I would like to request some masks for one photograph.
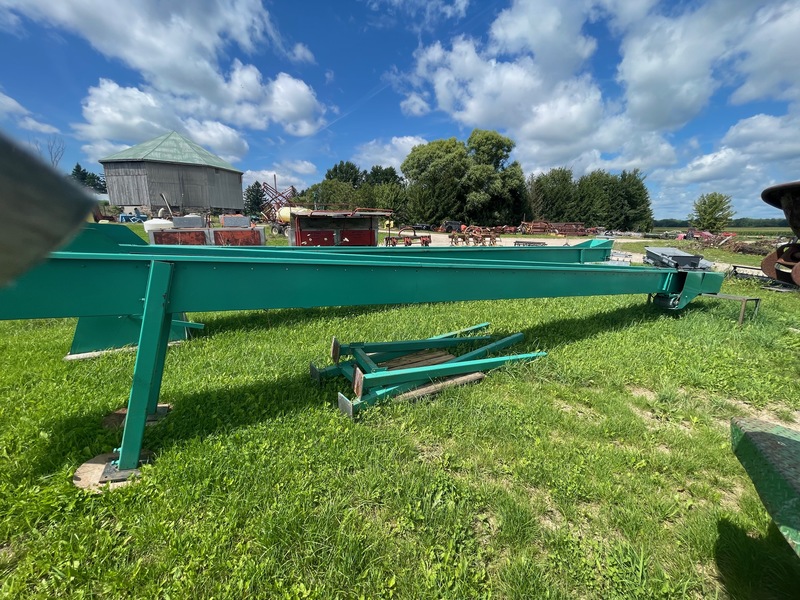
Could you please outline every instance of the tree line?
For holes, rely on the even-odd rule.
[[[400,173],[393,167],[373,166],[368,172],[349,161],[341,161],[327,171],[323,180],[300,192],[298,203],[319,208],[348,208],[367,207],[393,209],[400,223],[428,223],[437,225],[446,219],[484,226],[518,224],[524,220],[544,220],[552,222],[582,222],[587,226],[601,226],[611,229],[647,231],[652,228],[653,220],[649,194],[642,173],[636,170],[613,174],[598,169],[575,180],[569,168],[557,168],[545,173],[525,176],[519,162],[509,160],[516,143],[495,131],[475,129],[465,142],[454,138],[436,140],[414,147],[402,163]],[[265,198],[259,181],[245,189],[245,212],[256,215]]]
[[[730,219],[726,226],[736,228],[776,228],[780,227],[787,228],[789,227],[788,221],[784,218],[759,218],[744,217]],[[669,228],[680,229],[689,227],[690,223],[689,219],[656,219],[654,222],[654,227],[661,228]]]
[[[601,170],[592,171],[576,180],[570,168],[555,168],[546,173],[528,175],[526,182],[533,220],[543,220],[551,222],[583,222],[586,227],[603,227],[614,230],[646,232],[653,228],[653,216],[649,193],[644,183],[645,176],[637,169],[614,174]]]

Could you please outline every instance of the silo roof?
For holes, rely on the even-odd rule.
[[[124,161],[146,161],[209,166],[238,173],[243,173],[230,164],[199,145],[174,131],[165,134],[99,160],[100,163]]]

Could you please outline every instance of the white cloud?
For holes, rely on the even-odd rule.
[[[549,0],[514,0],[511,7],[502,11],[492,25],[490,30],[493,53],[526,54],[534,54],[537,65],[543,73],[559,78],[571,76],[596,49],[596,40],[581,34],[590,2],[578,1],[555,3]]]
[[[800,100],[800,80],[797,67],[797,34],[800,29],[800,4],[787,2],[776,6],[767,6],[757,12],[737,47],[742,56],[736,66],[745,78],[744,82],[734,93],[732,97],[733,102],[742,103],[759,99],[776,97],[796,101]]]
[[[425,144],[429,141],[419,136],[402,136],[391,138],[390,142],[384,143],[379,140],[372,140],[359,146],[352,160],[363,169],[369,169],[375,165],[387,167],[394,167],[400,174],[400,166],[414,146]]]
[[[703,183],[731,179],[747,166],[747,159],[739,152],[731,148],[724,147],[718,151],[697,157],[682,168],[673,172],[670,177],[670,182],[676,184]]]
[[[611,20],[611,26],[618,31],[623,31],[632,25],[641,22],[651,11],[658,4],[658,0],[599,0],[596,4],[596,6],[604,16],[608,16]],[[600,18],[600,15],[594,15],[595,19]]]
[[[696,116],[706,105],[719,84],[713,76],[712,66],[724,50],[724,28],[695,13],[679,19],[655,18],[623,41],[621,48],[623,57],[618,67],[618,80],[625,86],[628,113],[645,128],[670,129],[680,127]]]
[[[268,111],[270,118],[280,123],[288,134],[299,136],[307,136],[313,134],[325,124],[321,114],[324,110],[317,100],[314,91],[304,82],[294,78],[285,73],[279,73],[277,77],[265,87],[267,98],[263,106]]]
[[[543,84],[537,68],[529,57],[522,57],[513,62],[504,62],[481,56],[474,40],[460,37],[453,40],[452,49],[447,51],[439,42],[420,50],[414,55],[418,62],[410,80],[423,90],[429,86],[432,90],[436,108],[449,114],[458,121],[466,125],[489,127],[509,127],[519,123],[543,95]]]
[[[326,84],[330,84],[334,82],[335,78],[335,74],[333,70],[329,69],[325,71],[325,82]]]
[[[19,128],[34,132],[46,134],[55,134],[59,133],[59,129],[49,124],[41,122],[31,116],[31,112],[14,99],[0,92],[0,120],[8,118],[12,119]]]
[[[97,163],[101,159],[126,149],[131,146],[128,144],[123,144],[115,143],[105,140],[97,140],[85,144],[81,146],[82,152],[86,155],[90,162]]]
[[[275,166],[282,171],[287,171],[303,175],[309,175],[315,173],[317,169],[316,165],[306,160],[289,160],[280,162]]]
[[[400,105],[403,114],[411,116],[422,116],[430,112],[430,107],[421,95],[416,93],[410,93],[406,99],[402,101]]]
[[[161,101],[160,95],[154,92],[146,92],[134,87],[120,87],[116,82],[106,79],[101,79],[98,85],[90,88],[88,96],[82,102],[82,112],[86,123],[75,123],[73,127],[79,138],[93,142],[104,140],[129,140],[136,143],[158,136],[170,130],[179,128],[180,121],[174,109]]]
[[[19,127],[31,131],[47,134],[54,134],[59,133],[59,129],[51,125],[39,121],[29,116],[24,116],[18,123]]]
[[[389,17],[388,22],[392,24],[401,21],[407,24],[413,30],[432,30],[442,19],[460,19],[465,16],[470,0],[454,0],[450,2],[443,0],[366,0],[367,6],[373,11],[385,17]],[[388,20],[384,19],[378,22],[385,25]]]
[[[524,122],[520,129],[523,139],[534,139],[547,143],[565,143],[590,135],[595,132],[604,115],[601,93],[598,87],[586,78],[568,80],[558,84],[549,97],[532,106],[524,117]]]
[[[185,130],[190,138],[197,143],[210,149],[224,159],[230,162],[235,162],[245,155],[249,148],[248,144],[243,138],[240,133],[224,124],[217,121],[210,121],[206,120],[201,122],[194,119],[187,119],[184,124]]]
[[[26,115],[30,112],[26,109],[14,99],[0,92],[0,119],[9,116]]]
[[[98,85],[90,88],[83,104],[84,123],[74,124],[77,135],[87,142],[87,147],[99,147],[118,141],[138,142],[172,129],[196,134],[229,158],[241,157],[248,145],[232,127],[246,127],[263,130],[276,123],[293,136],[308,136],[324,125],[325,107],[318,101],[313,89],[304,82],[281,72],[272,79],[265,78],[257,67],[233,57],[227,71],[219,64],[237,47],[245,53],[251,53],[268,43],[279,54],[298,62],[314,62],[314,57],[306,45],[297,42],[289,48],[260,0],[200,0],[189,3],[164,3],[159,0],[139,0],[134,3],[115,3],[111,8],[102,0],[0,0],[0,18],[21,27],[20,15],[44,24],[64,29],[81,36],[106,57],[118,59],[141,74],[146,83],[137,87],[123,87],[108,79],[101,79]]]
[[[136,144],[173,130],[184,134],[194,141],[231,162],[239,161],[248,149],[248,144],[238,131],[217,120],[181,116],[171,97],[154,91],[145,91],[131,87],[121,87],[113,81],[102,79],[97,86],[90,88],[88,97],[83,100],[83,115],[86,122],[72,124],[77,136],[87,142],[82,148],[93,158],[101,158],[114,152],[101,153],[105,150],[128,146],[117,142],[124,141]]]
[[[302,178],[300,178],[290,172],[278,168],[273,170],[268,169],[258,170],[246,170],[243,175],[242,181],[245,188],[256,181],[274,186],[277,179],[277,191],[281,192],[292,186],[296,188],[298,192],[306,188],[310,185]]]
[[[315,63],[315,59],[313,54],[308,47],[300,43],[296,43],[289,55],[289,56],[294,62]]]
[[[763,114],[760,114],[741,120],[728,130],[722,140],[723,144],[736,148],[755,159],[770,161],[800,160],[800,137],[798,133],[800,129],[800,114],[790,114],[779,117]]]

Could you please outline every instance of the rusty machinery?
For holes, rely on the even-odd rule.
[[[763,259],[761,266],[762,270],[766,275],[774,280],[800,286],[800,244],[797,239],[800,235],[800,180],[769,187],[762,192],[761,196],[764,202],[783,211],[795,237],[790,243],[783,244]]]

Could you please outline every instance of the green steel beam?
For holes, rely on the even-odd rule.
[[[458,337],[434,339],[408,340],[388,342],[359,342],[347,344],[339,344],[338,356],[347,356],[359,350],[365,353],[382,352],[395,352],[410,353],[415,351],[438,348],[450,348],[464,344],[472,344],[491,340],[493,336],[474,336],[462,338]]]
[[[731,437],[733,451],[751,479],[768,512],[794,552],[800,556],[800,431],[751,418],[736,418],[731,421]]]
[[[117,315],[95,317],[85,316],[78,319],[71,346],[67,358],[78,358],[82,355],[127,347],[135,347],[138,342],[142,323],[142,315]],[[190,329],[201,329],[205,326],[201,323],[188,322],[184,315],[181,320],[173,320],[170,329],[170,342],[188,339]]]
[[[546,355],[544,352],[521,354],[471,360],[466,360],[458,362],[448,362],[434,365],[382,371],[370,373],[365,373],[356,368],[353,386],[356,393],[359,397],[363,390],[382,386],[428,380],[455,375],[459,375],[488,370],[496,368],[510,362],[535,359]]]
[[[286,257],[290,255],[329,255],[333,257],[346,255],[371,257],[390,256],[394,258],[420,256],[430,259],[452,257],[454,250],[463,258],[471,261],[482,260],[525,262],[542,262],[581,263],[606,261],[610,256],[613,244],[613,240],[589,240],[570,246],[526,247],[463,247],[459,248],[414,246],[398,248],[342,246],[322,247],[234,247],[179,245],[164,245],[150,246],[126,227],[110,224],[87,224],[86,230],[64,250],[78,252],[116,252],[121,254],[142,253],[152,255],[221,256],[229,258],[238,257]]]
[[[340,376],[344,376],[352,382],[353,374],[354,360],[342,361],[338,361],[339,352],[338,354],[339,343],[335,336],[332,341],[331,352],[331,357],[337,363],[319,370],[313,363],[310,366],[311,378],[319,384],[323,378]],[[484,322],[476,325],[431,337],[426,339],[433,340],[454,337],[471,333],[485,329],[491,324],[488,322]],[[382,362],[408,355],[415,351],[411,351],[379,353],[373,354],[370,358],[375,362]]]
[[[313,257],[283,261],[239,258],[235,262],[218,257],[92,255],[59,252],[0,292],[0,318],[9,319],[131,315],[141,314],[151,262],[161,261],[173,264],[175,283],[170,298],[174,313],[259,309],[388,304],[623,294],[658,294],[681,298],[680,302],[668,308],[680,308],[698,294],[719,292],[724,277],[722,273],[680,271],[643,267],[561,264],[535,265],[520,264],[498,267],[453,259],[447,264],[428,264],[421,258],[414,261],[345,259],[334,261],[315,261]],[[686,280],[692,284],[684,290]]]

